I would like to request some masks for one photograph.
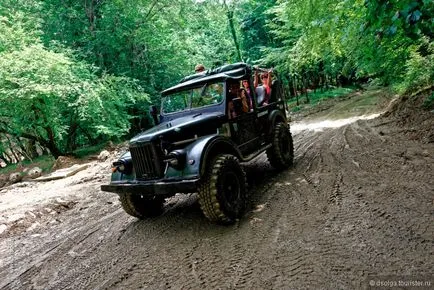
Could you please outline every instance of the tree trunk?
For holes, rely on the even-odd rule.
[[[28,140],[27,143],[27,151],[31,158],[33,159],[38,157],[39,155],[36,146],[36,141],[34,140]]]
[[[96,0],[85,0],[85,9],[86,15],[88,19],[89,23],[89,30],[92,36],[95,36],[96,16],[97,5],[98,5]]]
[[[238,59],[241,63],[243,61],[242,59],[239,42],[238,42],[235,29],[234,26],[233,15],[233,11],[230,11],[228,6],[226,2],[226,0],[223,1],[226,9],[227,18],[228,16],[229,25],[234,43],[235,45],[236,52],[238,57]]]
[[[70,125],[69,129],[67,142],[66,147],[66,151],[69,152],[74,151],[76,148],[76,135],[78,127],[78,124],[74,122]]]
[[[84,129],[80,126],[78,126],[78,127],[82,133],[88,140],[91,145],[97,145],[97,143],[98,143],[96,139],[92,137],[90,133],[86,130]]]
[[[46,127],[45,129],[47,133],[48,139],[46,146],[54,157],[56,159],[60,156],[64,155],[61,151],[57,146],[55,142],[54,135],[54,133],[51,127]]]
[[[300,105],[299,101],[299,97],[297,91],[297,84],[296,79],[294,76],[292,79],[293,84],[294,94],[296,98],[296,103],[298,107]]]
[[[21,159],[16,153],[14,149],[14,145],[11,140],[7,134],[5,134],[5,136],[8,142],[9,148],[9,150],[15,160],[15,163],[17,163],[21,161]]]
[[[19,148],[19,154],[24,157],[24,158],[29,160],[32,161],[32,157],[28,154],[27,149],[24,145],[20,139],[20,138],[15,136],[15,143]]]
[[[306,104],[310,103],[310,102],[307,89],[307,82],[305,77],[303,75],[302,80],[303,90],[305,94],[306,100]]]

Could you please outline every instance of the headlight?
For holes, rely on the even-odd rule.
[[[167,155],[165,160],[163,161],[169,164],[169,166],[170,166],[178,170],[180,170],[184,167],[186,158],[186,153],[182,150],[174,150]]]
[[[132,173],[133,166],[132,161],[130,158],[123,158],[116,161],[113,163],[114,169],[124,174],[128,175]]]

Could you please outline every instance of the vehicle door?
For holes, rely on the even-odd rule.
[[[229,102],[234,103],[229,105],[234,107],[235,114],[232,116],[230,116],[229,122],[233,138],[243,155],[243,156],[247,156],[252,153],[258,150],[260,147],[261,140],[256,119],[256,113],[254,108],[251,108],[246,112],[241,109],[242,105],[242,100],[238,97],[232,98],[230,94],[230,87],[228,93]],[[240,82],[237,81],[237,88],[240,89]]]

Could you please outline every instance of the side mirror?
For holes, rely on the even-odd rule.
[[[158,111],[156,106],[155,105],[151,105],[150,110],[150,114],[153,119],[155,125],[158,125],[159,124],[158,115]]]

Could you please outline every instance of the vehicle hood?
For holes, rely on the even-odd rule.
[[[187,116],[183,116],[178,118],[161,123],[136,136],[130,140],[130,144],[146,142],[154,140],[159,138],[162,136],[171,139],[175,136],[184,136],[193,134],[198,131],[203,131],[204,126],[208,126],[211,130],[212,127],[217,128],[216,125],[210,125],[217,122],[225,116],[220,112],[199,112],[196,114],[192,114]]]

